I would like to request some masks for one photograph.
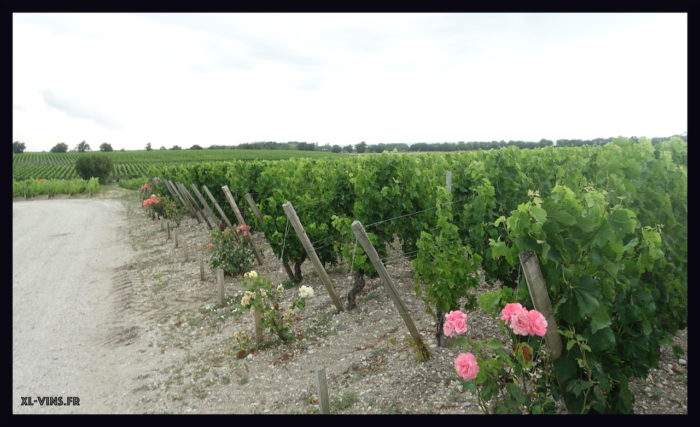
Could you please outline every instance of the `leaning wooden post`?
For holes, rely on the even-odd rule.
[[[378,254],[369,239],[362,224],[356,220],[350,225],[358,241],[362,246],[376,270],[379,274],[394,304],[398,310],[408,329],[418,349],[423,360],[427,360],[430,355],[428,348],[424,344],[421,336],[411,318],[406,307],[402,301],[386,269],[382,263]]]
[[[291,202],[287,201],[282,206],[290,222],[293,226],[298,237],[306,251],[308,256],[315,268],[334,304],[339,311],[343,311],[343,307],[341,302],[334,290],[329,277],[322,265],[293,207]]]
[[[212,220],[216,221],[217,218],[202,195],[194,184],[195,183],[191,183],[190,186],[201,204],[202,205],[205,212]]]
[[[204,220],[210,230],[213,228],[208,219],[202,214],[201,210],[196,203],[189,192],[183,184],[179,182],[176,182],[177,187],[178,187],[183,195],[183,197],[191,207],[199,221],[201,224],[201,220]]]
[[[551,353],[552,360],[558,359],[562,353],[562,344],[557,325],[553,312],[545,281],[540,268],[537,256],[534,252],[525,251],[519,253],[519,258],[524,274],[530,295],[535,309],[541,313],[547,321],[547,329],[545,335],[545,342]],[[560,380],[557,375],[557,379],[563,395],[567,385],[565,381]],[[566,399],[561,399],[565,406],[566,408]]]
[[[325,369],[324,367],[320,367],[316,369],[319,395],[320,414],[330,414],[329,401]]]
[[[224,303],[224,273],[223,269],[220,268],[216,270],[216,277],[218,289],[219,298],[219,302],[222,307]]]
[[[179,193],[179,192],[175,190],[174,184],[170,181],[166,179],[164,183],[166,187],[172,196],[174,200],[179,200],[182,206],[188,207],[187,206],[182,197]]]
[[[229,228],[233,228],[232,224],[216,200],[213,196],[210,191],[206,185],[202,185],[202,187],[204,191],[207,195],[219,213],[221,217],[225,222]]]
[[[263,331],[261,321],[261,308],[255,305],[254,310],[254,317],[255,335],[256,345],[259,345],[263,343]]]
[[[170,182],[173,189],[178,196],[183,206],[190,211],[190,215],[198,221],[198,223],[201,223],[201,219],[198,213],[194,208],[189,202],[180,188],[181,183],[175,182]]]
[[[236,217],[240,226],[247,226],[243,217],[229,189],[226,185],[221,187],[224,192],[226,198],[233,210]],[[248,238],[243,240],[248,242],[251,246],[255,255],[259,265],[263,265],[262,258],[249,235]]]
[[[244,195],[244,198],[253,212],[257,219],[261,225],[263,221],[263,217],[252,196],[249,192]]]
[[[540,269],[538,259],[536,254],[532,252],[519,252],[520,263],[523,269],[529,292],[535,309],[543,315],[547,321],[547,330],[544,338],[546,343],[552,354],[552,359],[555,360],[560,357],[562,350],[562,344],[555,317],[554,317],[551,303],[543,276]]]
[[[263,217],[252,196],[250,193],[247,193],[243,196],[256,216],[258,220],[261,227],[263,222]],[[296,280],[290,266],[285,260],[281,260],[283,267],[291,281]]]

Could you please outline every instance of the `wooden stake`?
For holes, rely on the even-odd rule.
[[[243,196],[256,216],[259,222],[261,227],[263,223],[263,217],[252,196],[250,193],[247,193]],[[295,279],[294,275],[288,263],[282,260],[282,265],[290,280],[290,281],[294,281]]]
[[[177,248],[178,248],[179,244],[178,237],[178,231],[177,227],[174,231],[174,247]]]
[[[221,306],[223,306],[225,297],[224,294],[224,273],[223,269],[217,269],[216,271],[216,275],[219,297],[219,302]]]
[[[167,240],[170,240],[171,236],[171,230],[170,221],[168,221],[166,225],[167,225]]]
[[[545,339],[546,343],[552,354],[553,361],[558,359],[562,352],[562,344],[557,325],[552,309],[551,303],[543,276],[540,269],[538,259],[536,254],[532,252],[521,252],[519,255],[520,263],[523,269],[529,292],[534,306],[545,318],[548,324]]]
[[[203,281],[205,280],[204,263],[203,256],[200,252],[199,254],[199,258],[200,276],[200,280]]]
[[[214,221],[218,220],[217,219],[217,218],[211,210],[205,199],[203,197],[197,188],[194,184],[195,183],[191,183],[190,186],[203,208],[203,212],[207,215],[204,216],[208,216]]]
[[[286,201],[282,206],[293,227],[307,254],[319,275],[326,289],[338,311],[343,311],[342,303],[334,290],[329,277],[322,265],[299,219],[290,201]]]
[[[393,284],[393,283],[376,250],[370,241],[361,223],[356,220],[350,225],[358,241],[362,246],[381,278],[394,304],[398,310],[408,329],[423,359],[427,360],[430,356],[429,350],[425,345],[420,334],[416,328],[406,308]]]
[[[254,317],[255,331],[255,335],[256,345],[259,345],[263,343],[263,331],[261,323],[261,308],[255,305],[254,310]]]
[[[238,221],[239,225],[247,226],[235,201],[227,185],[221,187],[224,192],[226,198],[233,210],[236,217]],[[263,265],[262,258],[249,235],[247,239],[244,236],[244,240],[248,242],[252,248],[259,265]]]
[[[320,414],[330,414],[329,401],[325,369],[324,367],[320,367],[316,369],[319,394]]]
[[[190,193],[182,183],[176,182],[177,187],[178,187],[183,195],[183,197],[189,205],[198,219],[199,223],[201,223],[203,219],[207,225],[209,229],[213,228],[208,219],[202,214],[201,210],[194,200]]]
[[[232,224],[216,200],[213,196],[208,188],[204,185],[202,185],[202,187],[204,191],[207,195],[219,213],[221,217],[225,222],[228,226],[229,228],[233,228]]]
[[[244,198],[255,215],[260,225],[263,223],[263,217],[252,196],[249,192],[244,195]]]

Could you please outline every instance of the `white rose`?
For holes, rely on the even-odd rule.
[[[302,287],[301,285],[299,292],[299,296],[302,298],[313,297],[314,293],[313,288],[303,285]]]

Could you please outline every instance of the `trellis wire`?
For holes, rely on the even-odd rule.
[[[438,204],[434,207],[428,208],[411,213],[401,215],[372,223],[368,224],[363,227],[367,228],[379,224],[390,221],[400,218],[411,216],[424,212],[431,210],[436,209],[441,206],[449,205],[463,201],[468,200],[465,198],[461,198],[463,199],[456,200],[448,203]]]

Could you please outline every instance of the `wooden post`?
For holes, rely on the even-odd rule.
[[[212,220],[216,221],[217,219],[213,212],[209,207],[209,206],[206,201],[203,197],[202,195],[194,184],[195,183],[191,183],[190,186],[192,189],[195,195],[196,196],[203,207],[204,211]]]
[[[324,367],[320,367],[316,369],[319,394],[320,414],[330,414],[329,401],[325,369]]]
[[[200,276],[200,280],[203,281],[205,280],[204,261],[204,257],[200,251],[199,256],[199,260]]]
[[[212,203],[218,211],[221,217],[225,222],[228,226],[229,228],[233,228],[232,224],[216,200],[213,196],[208,188],[204,185],[202,185],[202,187],[204,191],[212,202]]]
[[[290,221],[293,226],[298,237],[306,251],[307,254],[319,275],[326,289],[338,311],[343,311],[342,303],[334,290],[329,277],[322,265],[299,219],[290,201],[287,201],[282,205],[285,212]]]
[[[247,193],[243,196],[256,216],[259,222],[261,227],[263,223],[263,217],[252,196],[250,193]],[[294,275],[289,265],[286,261],[282,260],[283,267],[289,277],[290,281],[294,281],[295,279]]]
[[[167,227],[167,240],[170,240],[171,236],[171,232],[170,221],[168,221],[166,225]]]
[[[175,190],[174,184],[170,181],[166,179],[164,182],[166,187],[170,193],[174,200],[179,200],[182,206],[188,207],[187,206],[182,197],[176,189]]]
[[[361,223],[356,220],[350,225],[358,241],[362,246],[381,278],[394,304],[398,310],[408,329],[423,359],[427,360],[430,355],[428,348],[424,344],[421,336],[412,320],[393,283],[376,250],[370,241]]]
[[[189,251],[187,241],[183,241],[183,245],[184,259],[185,261],[189,261]]]
[[[201,210],[197,204],[194,200],[189,192],[183,184],[179,182],[175,183],[183,195],[183,197],[188,203],[198,219],[200,224],[203,219],[207,225],[209,229],[213,228],[208,219],[202,214]]]
[[[201,219],[198,213],[191,204],[180,187],[182,183],[176,182],[170,182],[173,189],[179,197],[184,207],[185,207],[190,211],[190,215],[194,218],[197,219],[198,223],[201,223]]]
[[[261,308],[255,305],[254,310],[254,315],[255,335],[256,345],[259,345],[263,343],[263,331],[261,323]]]
[[[178,248],[179,244],[178,237],[178,229],[175,229],[174,232],[174,247],[177,248]]]
[[[246,193],[244,196],[245,199],[258,220],[258,221],[261,225],[263,221],[263,217],[252,196],[250,193]]]
[[[227,185],[221,187],[224,192],[226,198],[233,210],[239,224],[247,227],[244,219],[241,214],[239,209]],[[255,255],[259,265],[263,265],[262,258],[249,235],[248,238],[244,238],[251,246]]]
[[[159,216],[160,227],[161,231],[164,231],[165,229],[163,225],[163,217],[161,217]]]
[[[551,302],[549,297],[544,279],[540,269],[538,259],[536,254],[532,252],[519,252],[520,263],[523,269],[529,292],[535,309],[539,311],[547,320],[547,330],[544,338],[546,343],[552,354],[552,359],[555,360],[559,358],[562,352],[562,344],[557,325],[556,320],[553,314]]]
[[[446,174],[446,189],[448,193],[451,193],[452,183],[452,171],[447,171]]]
[[[218,289],[219,298],[219,302],[221,306],[223,306],[225,297],[224,294],[224,273],[223,269],[220,268],[216,270],[216,277]]]
[[[184,206],[185,202],[181,199],[183,198],[174,190],[171,182],[166,179],[166,180],[162,181],[165,183],[165,188],[167,188],[171,196],[173,196],[173,200],[177,201],[179,200]]]

